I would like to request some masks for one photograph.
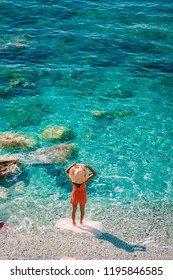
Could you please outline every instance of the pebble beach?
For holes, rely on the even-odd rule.
[[[130,211],[130,221],[128,217],[129,217],[128,209],[119,209],[119,213],[115,213],[115,219],[109,218],[112,216],[109,209],[106,209],[102,220],[103,228],[101,233],[95,235],[75,233],[72,231],[64,230],[53,227],[41,232],[32,231],[23,233],[13,231],[1,232],[0,237],[1,246],[0,259],[3,260],[37,260],[57,260],[66,259],[89,260],[173,260],[173,251],[172,236],[173,232],[172,209],[172,205],[169,206],[166,211],[161,207],[151,205],[153,210],[150,216],[132,211]],[[111,231],[108,222],[112,224]],[[119,220],[117,216],[122,217]],[[166,215],[167,219],[163,219]],[[77,225],[79,227],[79,220]]]

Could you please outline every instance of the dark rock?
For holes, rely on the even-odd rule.
[[[18,160],[14,159],[3,159],[5,160],[0,160],[0,178],[8,177],[10,175],[18,171],[21,164],[20,164]]]

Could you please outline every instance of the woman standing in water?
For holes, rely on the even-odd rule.
[[[74,226],[76,223],[75,219],[76,215],[76,213],[78,202],[80,205],[80,225],[81,223],[82,225],[85,212],[85,205],[87,201],[86,184],[87,182],[96,176],[96,172],[92,169],[90,165],[80,164],[73,163],[73,164],[69,166],[66,170],[66,172],[67,176],[71,179],[73,186],[73,188],[70,201],[72,205],[72,221]],[[89,170],[91,171],[91,174],[89,175],[88,169]]]

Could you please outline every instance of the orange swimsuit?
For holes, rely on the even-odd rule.
[[[86,183],[81,183],[83,184],[79,185],[73,183],[73,188],[70,201],[72,203],[70,204],[77,205],[79,203],[81,205],[85,205],[87,201],[86,188]]]

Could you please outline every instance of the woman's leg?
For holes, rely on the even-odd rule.
[[[80,224],[84,223],[83,222],[83,220],[85,213],[85,205],[81,205],[80,203]]]
[[[76,224],[75,219],[77,207],[77,203],[76,205],[72,204],[72,214],[71,212],[73,224],[74,226]]]

